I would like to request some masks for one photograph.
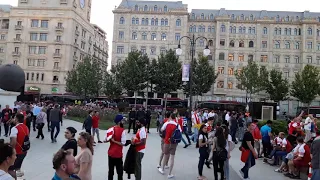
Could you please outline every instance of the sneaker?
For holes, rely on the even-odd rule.
[[[169,166],[165,166],[165,169],[169,169],[170,167]]]
[[[161,166],[162,165],[158,165],[157,168],[160,168]]]
[[[174,175],[170,174],[168,175],[168,179],[174,178]]]
[[[282,173],[283,171],[279,168],[274,170],[276,172]]]
[[[24,176],[24,172],[20,170],[17,170],[16,172],[16,176],[19,177],[23,177]]]
[[[158,171],[162,174],[164,174],[164,172],[162,168],[158,168]]]
[[[104,143],[102,141],[98,141],[98,143]]]
[[[244,176],[244,174],[242,170],[240,169],[239,171],[242,177]]]

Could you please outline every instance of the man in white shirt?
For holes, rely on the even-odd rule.
[[[309,114],[307,118],[306,117],[304,124],[303,122],[305,133],[305,137],[304,142],[307,143],[312,138],[311,127],[313,116],[312,114]]]
[[[228,124],[230,120],[231,119],[230,112],[229,110],[226,114],[225,119],[225,120]]]
[[[133,138],[132,139],[132,144],[136,146],[136,152],[137,150],[136,157],[135,174],[136,180],[140,180],[142,179],[141,175],[142,167],[141,162],[144,156],[146,145],[147,134],[146,132],[145,125],[146,123],[144,119],[138,119],[140,120],[136,121],[136,126],[138,129],[138,130],[135,137]]]

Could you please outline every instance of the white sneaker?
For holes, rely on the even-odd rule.
[[[161,166],[162,165],[158,165],[157,168],[160,168]]]
[[[169,169],[170,167],[169,166],[165,166],[165,169]]]
[[[16,172],[16,176],[19,177],[23,177],[24,176],[24,172],[20,170],[17,170]]]
[[[170,174],[168,175],[168,179],[174,178],[174,175]]]
[[[158,171],[162,174],[164,174],[164,172],[162,168],[158,168]]]

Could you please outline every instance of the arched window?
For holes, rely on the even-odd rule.
[[[145,25],[149,25],[149,19],[147,17],[145,20]]]
[[[307,31],[308,33],[308,35],[312,35],[312,28],[310,26]]]
[[[229,28],[229,32],[232,33],[232,31],[233,27],[231,25]]]
[[[211,32],[211,26],[208,26],[208,32]]]
[[[157,5],[154,6],[154,11],[158,11]]]
[[[297,42],[295,44],[295,49],[300,49],[300,44],[301,43]]]
[[[165,19],[165,26],[168,26],[168,19]]]
[[[209,47],[213,46],[213,41],[211,40],[208,41],[208,46],[211,46]]]
[[[202,32],[205,32],[205,28],[206,29],[204,25],[202,27]]]
[[[195,19],[195,15],[196,14],[192,13],[192,19]]]
[[[320,36],[320,30],[318,28],[317,31],[317,36]]]
[[[298,29],[296,27],[294,30],[294,35],[298,35]]]
[[[233,89],[233,83],[232,82],[228,82],[228,89]]]
[[[156,40],[156,33],[152,33],[151,36],[151,40]]]
[[[254,46],[254,42],[253,41],[249,41],[249,48],[253,48]]]
[[[139,25],[139,18],[136,18],[136,25]]]
[[[182,20],[178,19],[176,21],[176,26],[180,27],[181,25],[181,21]]]
[[[201,15],[201,19],[204,19],[204,14],[202,13]]]
[[[240,20],[244,20],[244,15],[242,13],[241,16]]]
[[[278,28],[278,34],[281,35],[282,33],[281,28]]]
[[[231,20],[235,20],[235,15],[233,13],[231,16]]]
[[[204,47],[204,40],[202,39],[199,40],[199,45],[200,47]]]
[[[239,47],[244,47],[244,42],[243,41],[239,41]]]
[[[215,27],[213,25],[211,28],[211,32],[215,32]]]
[[[288,33],[287,31],[288,35],[291,35],[291,28],[288,28]]]
[[[275,47],[273,48],[277,49],[280,49],[280,42],[279,41],[275,41]]]
[[[196,29],[196,25],[194,25],[193,28],[193,32],[197,32]]]
[[[142,33],[142,40],[147,40],[147,35],[144,31],[144,33]]]
[[[164,12],[167,12],[168,10],[167,6],[164,6]]]
[[[284,34],[287,35],[288,35],[287,32],[288,34],[287,28],[284,29]]]
[[[274,30],[274,34],[276,34],[277,36],[278,32],[278,28],[275,28]]]
[[[290,42],[288,41],[285,42],[285,47],[286,49],[290,49]]]
[[[125,23],[125,19],[122,17],[121,17],[119,22],[120,24],[124,24]]]
[[[268,32],[268,31],[267,27],[264,27],[263,30],[263,34],[267,34]]]
[[[289,21],[290,20],[289,16],[286,16],[286,21]]]
[[[161,20],[161,26],[164,26],[165,24],[165,22],[163,18]]]
[[[193,27],[194,26],[190,25],[189,30],[189,32],[193,32]]]
[[[135,32],[132,33],[132,38],[133,40],[137,40],[138,38],[137,37],[137,33]]]
[[[164,41],[166,40],[166,35],[167,34],[163,33],[161,35],[161,40]]]
[[[254,19],[254,17],[251,13],[250,18],[250,20],[253,21]]]
[[[246,33],[246,27],[243,27],[242,30],[243,33]]]
[[[155,21],[153,17],[151,20],[151,25],[154,26],[155,25]]]
[[[280,20],[280,16],[278,14],[276,17],[276,21],[279,22]]]
[[[214,18],[213,14],[210,14],[210,20],[213,20]]]
[[[225,25],[221,25],[221,32],[225,32],[226,28],[225,30]]]
[[[135,22],[135,18],[132,18],[132,24],[135,24],[136,20]]]
[[[141,23],[141,25],[145,25],[145,20],[146,19],[142,18]]]
[[[198,32],[202,32],[202,26],[200,24],[198,27]]]
[[[252,27],[252,34],[253,34],[257,33],[255,31],[255,27]]]
[[[242,33],[242,27],[240,25],[239,29],[239,33]]]
[[[232,30],[232,33],[236,33],[236,26],[234,26]]]
[[[139,11],[139,9],[138,5],[135,5],[135,11]]]
[[[155,21],[155,25],[158,26],[158,18],[156,18]]]
[[[219,55],[219,60],[225,60],[225,54],[222,52],[220,52]]]
[[[229,44],[229,47],[235,47],[235,44],[233,40],[231,40]]]
[[[148,6],[146,4],[144,7],[144,11],[148,11]]]
[[[250,26],[248,29],[248,33],[251,34],[252,32],[252,30]]]

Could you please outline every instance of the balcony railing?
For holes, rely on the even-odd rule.
[[[63,31],[64,29],[64,27],[62,26],[56,26],[56,31]]]
[[[61,58],[62,56],[62,54],[60,53],[54,53],[53,56],[55,58]]]
[[[23,40],[20,38],[14,38],[14,42],[21,42]]]
[[[60,67],[53,67],[53,71],[60,71]]]
[[[21,25],[15,25],[15,30],[22,30],[23,28],[23,26]]]
[[[59,80],[52,80],[52,83],[57,84],[59,83]]]
[[[63,43],[62,40],[57,40],[56,38],[55,43],[58,44],[62,44]]]
[[[17,52],[16,51],[12,52],[13,57],[14,56],[18,56],[18,58],[21,54],[21,52]]]

